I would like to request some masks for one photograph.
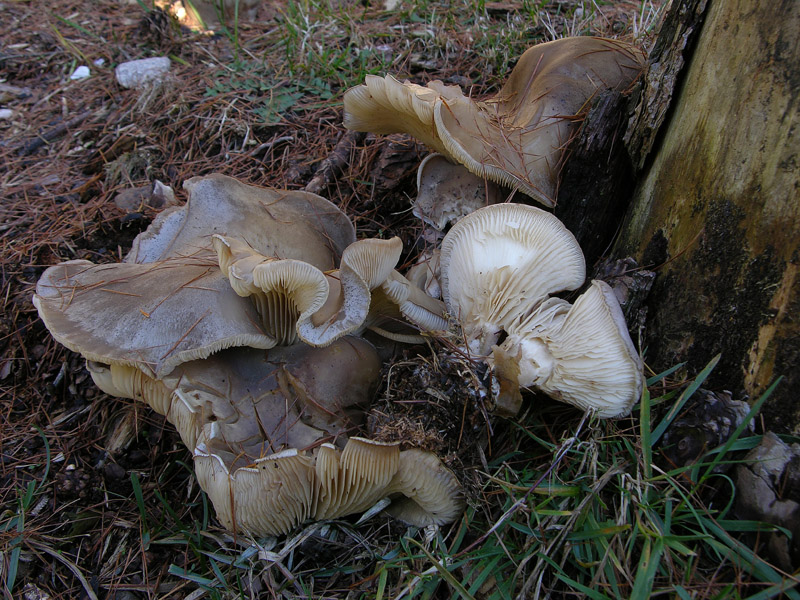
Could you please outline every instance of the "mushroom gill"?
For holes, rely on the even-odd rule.
[[[499,204],[481,209],[465,217],[455,225],[443,240],[440,263],[443,294],[448,310],[462,330],[469,351],[492,366],[499,385],[496,401],[498,413],[515,416],[521,404],[520,387],[539,390],[552,397],[583,409],[592,409],[600,418],[626,415],[642,392],[642,362],[631,341],[618,301],[605,283],[595,280],[573,305],[551,294],[567,290],[575,290],[583,284],[585,268],[582,254],[574,238],[555,217],[534,207],[510,204]]]

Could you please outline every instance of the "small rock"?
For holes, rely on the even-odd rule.
[[[78,66],[70,76],[70,80],[78,80],[82,79],[87,78],[91,75],[90,70],[87,66],[83,65]]]
[[[50,600],[51,596],[46,592],[32,583],[26,583],[22,593],[24,600]]]
[[[9,109],[0,109],[0,120],[7,120],[12,118],[14,113],[13,114],[13,110]]]
[[[154,58],[140,59],[119,64],[115,70],[116,79],[121,86],[125,88],[139,88],[145,85],[162,79],[170,70],[171,62],[168,57],[152,57]]]

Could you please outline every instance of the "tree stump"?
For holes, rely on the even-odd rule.
[[[800,5],[797,1],[709,0],[696,44],[687,44],[687,64],[667,110],[648,111],[646,102],[662,91],[647,77],[642,94],[644,108],[626,137],[633,164],[643,166],[613,254],[618,257],[631,255],[642,265],[657,269],[658,275],[650,299],[646,362],[657,372],[683,360],[698,370],[720,351],[723,357],[711,377],[711,385],[757,396],[780,374],[786,378],[762,411],[769,426],[778,431],[800,432],[800,402],[796,401],[800,379],[800,137],[798,122],[800,91]],[[671,12],[697,17],[700,3],[684,0]],[[653,128],[641,125],[652,117]]]

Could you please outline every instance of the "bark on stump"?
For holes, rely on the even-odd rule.
[[[780,374],[786,377],[762,412],[770,428],[800,432],[800,368],[800,138],[798,110],[800,86],[800,3],[790,0],[763,3],[756,0],[709,0],[703,25],[662,128],[644,143],[633,127],[627,139],[634,164],[644,164],[613,255],[633,255],[642,265],[661,266],[650,300],[646,362],[658,371],[684,360],[698,370],[720,351],[723,357],[712,375],[712,385],[756,395]],[[681,5],[697,7],[698,2],[683,1]],[[649,97],[647,83],[642,97]]]

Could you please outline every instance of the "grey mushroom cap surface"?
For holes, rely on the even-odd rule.
[[[277,258],[303,260],[323,271],[335,268],[345,248],[355,240],[355,231],[348,217],[335,205],[322,197],[302,191],[279,190],[248,185],[230,177],[219,174],[191,178],[183,183],[190,195],[184,207],[167,209],[158,215],[146,232],[137,237],[124,261],[138,263],[150,263],[176,256],[213,255],[211,239],[214,234],[233,236],[244,240],[260,254]]]
[[[172,258],[158,263],[144,264],[121,263],[96,265],[87,261],[70,261],[47,269],[38,282],[33,301],[42,319],[57,342],[93,361],[106,364],[116,363],[133,366],[154,377],[162,377],[182,362],[204,358],[227,347],[246,346],[265,349],[275,345],[274,340],[256,326],[258,315],[252,303],[236,295],[226,279],[215,265],[199,259]]]
[[[424,159],[418,168],[417,183],[417,196],[414,202],[413,214],[439,231],[444,230],[447,225],[484,206],[498,203],[503,200],[503,194],[498,185],[472,173],[463,166],[452,162],[442,154],[431,154]]]
[[[132,249],[122,264],[94,265],[85,261],[70,261],[47,269],[39,282],[33,301],[46,325],[57,341],[97,363],[136,366],[147,374],[159,379],[183,362],[203,358],[228,347],[245,346],[264,349],[293,341],[292,335],[284,336],[285,328],[269,332],[259,315],[256,304],[237,295],[218,267],[213,244],[214,236],[232,231],[263,256],[295,261],[305,271],[335,268],[346,247],[355,240],[354,228],[342,211],[321,197],[303,192],[285,192],[247,185],[220,174],[187,180],[190,199],[184,207],[164,210],[134,242]],[[318,283],[323,287],[327,280],[320,274]]]

